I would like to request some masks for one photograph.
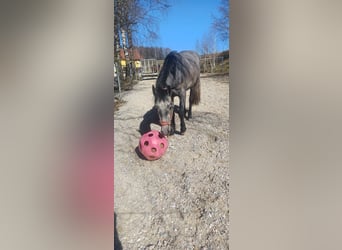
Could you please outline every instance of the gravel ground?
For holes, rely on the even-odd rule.
[[[131,91],[123,93],[122,97],[125,102],[114,115],[114,160],[115,172],[114,181],[116,232],[118,238],[116,242],[117,248],[129,249],[228,249],[229,208],[228,204],[229,190],[228,146],[229,130],[229,92],[228,75],[222,76],[201,77],[201,103],[193,108],[193,118],[186,122],[187,130],[184,135],[176,134],[168,138],[169,147],[166,153],[161,159],[154,161],[147,161],[140,158],[136,152],[140,136],[139,127],[145,113],[153,107],[153,97],[151,87],[156,80],[147,80],[139,82]],[[176,116],[176,130],[180,130],[178,116]],[[160,130],[159,126],[152,124],[152,129]]]

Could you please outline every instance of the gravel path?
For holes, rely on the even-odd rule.
[[[229,208],[228,204],[229,176],[228,161],[229,113],[229,93],[228,76],[201,77],[201,103],[193,108],[193,117],[190,121],[186,121],[187,130],[183,136],[176,134],[168,138],[169,147],[165,155],[157,161],[147,161],[140,158],[135,151],[140,137],[139,126],[143,119],[144,114],[152,108],[153,104],[152,86],[156,80],[148,80],[142,81],[135,85],[132,91],[125,92],[122,97],[126,102],[114,115],[114,132],[115,200],[116,232],[123,249],[228,249]],[[180,130],[178,116],[176,116],[176,130]],[[152,124],[152,129],[160,130],[159,126]]]

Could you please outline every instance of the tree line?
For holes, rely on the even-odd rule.
[[[151,59],[151,58],[159,60],[161,60],[165,59],[166,55],[170,53],[171,51],[172,50],[168,48],[156,47],[150,47],[138,46],[137,48],[142,58],[147,59]]]
[[[120,68],[120,50],[123,50],[126,62],[133,62],[133,48],[138,48],[140,53],[143,58],[155,58],[161,60],[171,51],[169,48],[151,47],[136,47],[140,44],[150,44],[156,41],[158,37],[158,25],[159,21],[171,7],[169,2],[172,0],[114,0],[114,61],[119,68]],[[219,34],[222,40],[228,40],[228,20],[229,16],[228,12],[229,0],[221,0],[220,6],[218,8],[218,16],[212,16],[212,29]],[[196,45],[197,49],[200,54],[206,54],[212,52],[212,42],[208,41],[213,37],[209,35]],[[132,81],[134,77],[134,68],[132,63],[127,63],[125,69],[118,69],[121,71],[125,70],[125,77],[127,81]]]

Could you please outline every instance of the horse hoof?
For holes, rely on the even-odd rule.
[[[171,136],[172,134],[173,136],[175,132],[175,128],[171,127],[171,129],[170,129],[168,134]]]

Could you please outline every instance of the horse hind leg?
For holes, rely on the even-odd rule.
[[[192,117],[192,105],[197,105],[200,101],[200,80],[199,77],[195,84],[192,88],[190,88],[189,106],[189,107],[187,119],[193,118]]]
[[[185,133],[186,129],[185,120],[184,122],[185,112],[185,106],[186,96],[186,92],[185,92],[180,95],[180,102],[179,113],[181,129],[180,131],[182,135]]]
[[[186,119],[188,120],[192,118],[192,107],[193,91],[191,87],[190,91],[189,104],[189,109],[187,110],[187,114]]]

